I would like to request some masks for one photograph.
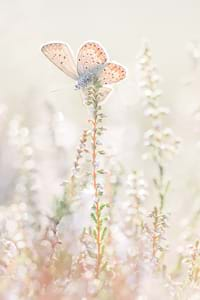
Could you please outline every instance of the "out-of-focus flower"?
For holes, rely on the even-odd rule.
[[[160,99],[162,95],[162,91],[159,86],[160,82],[160,76],[155,65],[153,64],[152,59],[152,53],[148,44],[149,43],[144,43],[144,47],[141,52],[138,58],[137,70],[138,78],[138,84],[140,92],[141,98],[143,99],[144,109],[144,115],[150,120],[151,124],[151,128],[145,132],[144,137],[144,145],[148,149],[144,156],[144,157],[148,158],[150,157],[154,159],[160,163],[158,164],[164,165],[167,160],[172,158],[179,149],[180,143],[180,138],[176,137],[171,128],[166,127],[164,126],[163,117],[169,114],[169,109],[160,105]]]

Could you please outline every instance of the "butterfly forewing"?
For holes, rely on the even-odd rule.
[[[99,78],[102,83],[105,84],[110,84],[115,83],[119,81],[124,79],[126,75],[126,70],[121,66],[117,64],[113,63],[107,63],[103,69]]]
[[[78,77],[76,69],[76,67],[72,53],[70,49],[66,44],[58,43],[52,43],[50,44],[44,45],[41,50],[45,56],[61,70],[67,75],[72,78],[76,80]]]
[[[107,56],[104,50],[98,43],[92,42],[87,42],[87,43],[83,45],[79,51],[77,61],[77,70],[79,75],[86,73],[84,72],[95,70],[95,69],[98,70],[98,66],[100,70],[103,64],[104,65],[105,64],[107,60]]]

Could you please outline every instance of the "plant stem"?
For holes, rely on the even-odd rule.
[[[163,183],[164,173],[164,169],[162,165],[160,163],[158,166],[159,170],[160,188],[159,194],[160,200],[160,211],[162,211],[164,206],[165,198],[163,192]]]
[[[100,238],[101,226],[100,216],[99,205],[99,200],[97,182],[97,151],[96,153],[97,145],[97,120],[98,106],[98,102],[96,101],[94,101],[94,108],[92,124],[93,124],[92,143],[92,159],[93,177],[92,175],[93,180],[93,184],[95,199],[95,206],[97,225],[96,227],[97,231],[96,241],[97,245],[97,256],[96,273],[97,278],[99,275],[101,260],[101,242]]]
[[[91,147],[89,152],[91,156],[90,162],[91,164],[90,172],[92,189],[93,189],[94,199],[91,214],[93,225],[89,229],[90,242],[87,241],[85,245],[86,245],[87,252],[90,257],[95,260],[94,267],[94,273],[96,278],[99,278],[100,274],[107,267],[107,263],[104,259],[104,240],[107,230],[106,222],[107,218],[104,213],[104,209],[109,206],[102,200],[104,188],[99,179],[99,177],[105,173],[104,169],[99,167],[100,155],[105,155],[105,151],[103,150],[101,145],[100,138],[103,133],[105,129],[102,125],[102,122],[105,116],[101,111],[100,99],[102,98],[101,89],[102,87],[100,82],[96,79],[88,88],[87,93],[86,106],[87,104],[92,114],[91,120],[90,118],[89,122],[91,125],[91,132],[90,136],[91,140]],[[91,251],[91,247],[90,243],[92,243],[92,248],[96,250]]]

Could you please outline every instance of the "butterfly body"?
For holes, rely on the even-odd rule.
[[[98,78],[104,67],[104,64],[102,64],[95,67],[92,69],[87,70],[83,73],[79,75],[77,82],[75,86],[76,89],[86,88],[89,85],[95,80],[98,80]]]
[[[75,85],[75,89],[78,89],[85,88],[92,82],[95,77],[95,75],[89,72],[87,73],[81,74],[78,79]]]

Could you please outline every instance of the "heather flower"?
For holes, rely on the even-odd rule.
[[[138,83],[140,94],[143,101],[144,109],[144,115],[149,119],[150,125],[150,129],[147,130],[144,135],[144,145],[147,149],[146,153],[143,156],[144,159],[152,159],[156,164],[158,171],[158,177],[153,179],[156,189],[157,189],[160,201],[160,209],[163,208],[170,181],[166,175],[166,166],[169,159],[172,159],[179,149],[180,143],[180,138],[176,137],[172,129],[164,125],[164,117],[169,113],[169,109],[163,106],[161,106],[160,101],[162,95],[162,91],[160,88],[160,83],[161,79],[156,66],[153,63],[151,50],[148,43],[144,43],[144,46],[137,59]]]

